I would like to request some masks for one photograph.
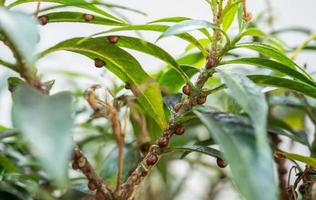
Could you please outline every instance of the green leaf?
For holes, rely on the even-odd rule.
[[[93,20],[89,21],[86,21],[84,18],[84,13],[78,12],[65,11],[63,12],[54,12],[43,15],[46,16],[48,19],[48,23],[52,23],[69,22],[85,23],[94,24],[106,25],[113,26],[122,26],[126,24],[113,20],[98,16],[94,16]]]
[[[227,32],[227,31],[231,26],[234,21],[237,11],[238,11],[239,3],[237,4],[233,4],[224,15],[222,25],[223,31]]]
[[[11,173],[16,172],[20,172],[19,168],[17,167],[15,163],[14,163],[8,158],[3,154],[1,152],[0,157],[0,166],[7,172]]]
[[[195,113],[206,127],[215,141],[219,144],[225,159],[229,164],[232,174],[233,179],[236,185],[245,198],[249,200],[264,200],[269,199],[274,200],[278,199],[277,185],[275,182],[275,178],[273,174],[272,159],[269,148],[267,150],[261,146],[256,145],[257,135],[253,133],[253,129],[246,124],[250,123],[244,117],[232,115],[233,119],[227,119],[227,114],[217,113],[206,112],[200,109],[195,111]],[[270,191],[263,196],[262,191]],[[236,129],[236,125],[240,127]],[[236,123],[236,118],[239,121]]]
[[[228,89],[231,95],[251,118],[254,125],[255,131],[257,135],[257,139],[258,145],[267,145],[266,131],[267,121],[266,123],[267,117],[267,113],[268,107],[263,94],[257,86],[250,80],[246,77],[239,74],[235,74],[227,72],[220,70],[218,70]]]
[[[169,23],[172,22],[170,23],[175,22],[181,22],[191,20],[191,18],[183,17],[167,17],[169,18],[165,18],[153,21],[154,22],[149,22],[149,24],[163,22]],[[211,40],[211,36],[209,32],[208,33],[207,29],[200,29],[199,31],[203,34],[209,39],[207,40]]]
[[[168,91],[172,93],[179,91],[180,87],[185,83],[182,79],[180,79],[178,72],[174,69],[170,69],[161,76],[159,80],[160,87],[167,89],[167,91]],[[191,78],[194,74],[198,73],[200,71],[196,68],[188,65],[180,65],[181,70],[189,77]]]
[[[100,174],[104,179],[107,185],[112,186],[110,187],[115,187],[118,168],[118,149],[116,146],[107,156],[102,163],[101,167],[100,168]],[[136,148],[131,144],[125,144],[123,151],[124,152],[123,171],[121,179],[121,181],[125,181],[126,179],[130,174],[137,166],[137,164],[140,160],[141,159],[140,154],[137,148]]]
[[[185,145],[181,146],[174,146],[163,149],[163,153],[177,152],[178,151],[183,152],[181,151],[190,152],[196,152],[200,153],[214,157],[219,158],[224,160],[223,153],[218,150],[210,147],[198,145]]]
[[[221,70],[219,72],[226,85],[232,96],[235,100],[243,109],[249,116],[253,125],[256,135],[255,134],[256,142],[256,147],[259,159],[258,161],[262,166],[262,173],[264,173],[267,180],[269,180],[269,186],[266,182],[263,187],[267,187],[267,191],[271,191],[271,197],[267,199],[276,199],[278,191],[277,189],[277,185],[273,171],[273,161],[272,154],[267,137],[267,117],[268,107],[266,102],[265,97],[258,87],[250,80],[246,77],[239,74],[236,74],[225,72]],[[249,199],[254,199],[255,196],[251,197],[252,195],[248,194],[244,196]]]
[[[13,105],[12,118],[15,129],[16,127],[30,143],[33,150],[35,150],[36,154],[41,161],[43,166],[50,178],[54,179],[59,184],[64,184],[67,179],[67,170],[69,162],[71,149],[72,149],[72,137],[71,132],[73,127],[72,110],[72,97],[70,93],[66,92],[59,93],[52,96],[48,96],[41,93],[35,89],[27,85],[21,85],[13,92]]]
[[[144,31],[148,31],[163,32],[165,31],[170,27],[166,25],[148,24],[144,24],[146,25],[131,25],[120,27],[115,28],[92,35],[93,36],[101,35],[102,34],[115,32],[122,31],[140,31],[140,30]],[[204,47],[200,44],[198,40],[196,39],[191,35],[187,33],[184,33],[176,35],[177,37],[182,39],[196,46],[203,54],[205,56],[208,54]]]
[[[164,18],[152,21],[147,24],[151,24],[156,23],[167,22],[179,22],[187,20],[190,20],[190,18],[184,17],[166,17],[168,18]]]
[[[285,136],[293,140],[309,147],[310,147],[310,145],[306,136],[304,133],[296,132],[293,128],[283,121],[277,118],[270,116],[269,119],[269,132]]]
[[[167,52],[158,46],[154,44],[138,38],[125,36],[119,36],[120,38],[116,44],[117,45],[124,48],[127,48],[142,52],[153,56],[161,60],[166,62],[166,63],[171,65],[180,75],[185,82],[190,82],[190,79],[178,64],[176,60]]]
[[[108,18],[116,20],[123,22],[122,20],[97,7],[93,4],[92,3],[88,3],[84,0],[40,0],[43,2],[47,2],[56,3],[64,5],[70,4],[68,5],[74,6],[88,10],[89,10],[102,15]],[[6,7],[11,8],[21,4],[32,2],[36,2],[39,0],[17,0]]]
[[[204,20],[187,20],[176,24],[168,28],[159,38],[167,37],[181,34],[196,30],[203,29],[207,28],[220,29],[218,25],[214,24],[211,23]]]
[[[247,29],[239,36],[242,37],[249,36],[253,36],[257,37],[266,38],[268,35],[259,29],[254,27],[252,27]]]
[[[304,163],[310,166],[311,167],[315,168],[316,166],[316,160],[315,158],[303,156],[298,154],[283,152],[276,152],[277,155],[280,155],[288,159],[293,160],[299,161]]]
[[[5,10],[0,7],[0,31],[3,31],[13,44],[19,53],[25,60],[30,67],[34,67],[33,66],[36,60],[36,53],[35,51],[37,43],[39,40],[39,36],[37,30],[37,22],[29,16],[25,14],[17,12],[9,11]]]
[[[311,79],[309,75],[307,74],[305,70],[298,66],[294,61],[289,58],[283,53],[281,52],[277,49],[269,45],[261,43],[251,42],[253,43],[242,43],[238,44],[233,48],[245,48],[250,49],[256,51],[265,56],[270,57],[279,62],[294,69],[298,69],[299,70],[303,73],[305,74],[305,76]]]
[[[293,108],[296,108],[304,110],[305,109],[305,105],[302,101],[302,100],[295,96],[287,95],[272,95],[274,96],[269,96],[268,99],[269,104],[273,106],[285,106]],[[311,105],[311,106],[315,108],[315,105]]]
[[[289,66],[285,65],[281,63],[275,62],[275,61],[263,58],[258,58],[252,57],[254,58],[241,58],[233,60],[225,61],[221,63],[224,64],[244,64],[267,68],[281,72],[295,79],[297,79],[301,81],[311,85],[316,86],[315,82],[306,77],[305,75],[297,71]]]
[[[298,81],[288,79],[265,75],[250,75],[252,76],[248,76],[251,80],[258,84],[265,85],[280,87],[281,88],[293,90],[304,94],[308,96],[316,98],[316,88],[304,83],[302,83]]]
[[[19,85],[24,84],[25,84],[25,80],[24,82],[22,79],[15,77],[9,77],[7,81],[8,83],[8,88],[10,92],[11,90],[11,92],[15,90]]]
[[[137,60],[127,52],[113,44],[109,44],[107,38],[102,37],[98,38],[92,38],[88,39],[84,38],[74,38],[60,43],[43,52],[41,56],[57,51],[64,50],[84,55],[92,59],[98,58],[106,62],[105,67],[117,76],[124,82],[128,82],[132,87],[133,92],[138,98],[138,100],[146,111],[157,123],[162,129],[165,128],[166,122],[163,107],[163,103],[158,84],[145,72]]]
[[[273,35],[281,34],[284,33],[288,33],[292,32],[297,33],[301,33],[306,35],[309,36],[314,32],[313,30],[303,27],[288,27],[290,28],[285,28],[276,30],[270,33]]]

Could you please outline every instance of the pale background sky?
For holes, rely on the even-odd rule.
[[[128,12],[124,12],[133,23],[143,23],[148,21],[165,17],[176,16],[184,16],[193,18],[210,20],[210,10],[204,0],[116,0],[112,3],[122,4],[143,11],[149,15],[146,17],[136,14]],[[96,78],[82,80],[83,88],[87,88],[94,83],[101,83],[108,85],[114,77],[100,69],[94,69],[92,61],[88,60],[84,57],[65,52],[61,52],[50,55],[39,61],[38,65],[39,71],[43,76],[44,80],[56,79],[56,85],[54,91],[64,90],[70,87],[71,81],[62,79],[55,73],[46,74],[54,70],[66,70],[71,69]],[[306,26],[316,31],[316,11],[315,13],[316,4],[316,0],[271,0],[274,13],[276,17],[275,28],[294,26]],[[77,24],[49,24],[43,27],[40,27],[41,39],[39,46],[40,50],[50,47],[58,42],[74,36],[86,36],[96,32],[104,30],[104,27],[100,26]],[[10,94],[6,90],[1,88],[6,87],[6,77],[12,75],[12,73],[0,67],[0,125],[11,126],[10,118],[9,117],[11,106]],[[203,174],[200,172],[195,174],[188,183],[190,190],[178,199],[204,199],[201,192],[206,190],[207,185],[196,184],[200,182],[205,183],[203,180]],[[167,38],[157,44],[166,49],[174,56],[180,55],[186,43],[180,40],[173,38]],[[139,59],[141,63],[148,72],[155,72],[162,63],[156,59],[142,54],[133,52],[135,56]],[[248,0],[249,4],[249,9],[255,15],[266,8],[263,0]],[[298,58],[298,63],[302,64],[306,62],[316,66],[316,54],[307,53]],[[286,38],[291,41],[289,43],[294,45],[300,43],[305,38],[290,35]],[[10,53],[6,51],[3,45],[0,45],[0,57],[11,57]],[[145,33],[145,38],[154,42],[158,34]],[[227,199],[229,194],[229,199],[237,199],[237,197],[232,197],[231,193],[225,194],[218,199]],[[175,170],[174,173],[188,173],[185,167],[180,170]],[[35,6],[33,3],[26,7],[30,11],[34,10]],[[22,9],[22,6],[16,9]]]

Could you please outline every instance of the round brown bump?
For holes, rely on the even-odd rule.
[[[163,148],[167,146],[169,142],[169,139],[167,137],[163,137],[159,139],[158,142],[159,147]]]
[[[217,158],[216,162],[217,162],[218,167],[223,168],[225,168],[227,165],[226,161],[220,158]]]
[[[183,125],[180,125],[176,127],[175,132],[176,135],[183,135],[185,131],[185,129]]]
[[[197,98],[197,102],[199,105],[203,105],[206,101],[207,97],[205,96],[200,96]]]
[[[94,61],[95,63],[95,67],[100,68],[101,68],[105,66],[105,62],[102,60],[98,58],[97,57]]]
[[[183,86],[182,91],[184,94],[189,95],[190,95],[190,94],[192,90],[191,86],[187,84]]]
[[[126,82],[124,87],[126,88],[124,89],[130,90],[131,89],[131,85],[127,82]]]
[[[175,105],[174,110],[177,114],[178,113],[182,106],[182,103],[179,103]]]
[[[158,156],[156,154],[153,154],[149,155],[146,161],[147,165],[154,165],[158,160]]]
[[[120,37],[118,36],[117,36],[111,35],[113,36],[109,36],[107,37],[109,42],[112,44],[116,44],[118,41]]]
[[[86,164],[86,159],[83,157],[79,158],[79,159],[77,163],[79,168],[83,168]]]
[[[38,20],[40,24],[44,26],[45,25],[47,24],[49,20],[47,16],[41,16],[37,18],[39,19]]]
[[[88,186],[88,188],[92,191],[96,190],[97,188],[96,184],[92,181],[89,181]]]
[[[243,15],[243,19],[247,22],[251,21],[253,17],[252,13],[250,12],[248,12]]]
[[[136,182],[138,180],[139,174],[138,173],[134,171],[131,175],[131,178],[133,182]]]
[[[211,56],[208,60],[206,66],[207,69],[211,69],[216,66],[217,62],[215,57],[213,56]]]
[[[86,22],[89,22],[93,20],[94,18],[94,16],[90,14],[84,14],[83,17]]]

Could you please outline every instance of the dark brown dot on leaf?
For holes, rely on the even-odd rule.
[[[117,43],[120,37],[119,36],[111,35],[113,36],[109,36],[107,37],[109,42],[112,44],[113,44]]]
[[[95,63],[95,67],[100,68],[101,68],[105,66],[105,62],[102,60],[98,58],[97,57],[94,61]]]
[[[154,165],[158,160],[158,156],[156,154],[153,154],[149,155],[146,161],[147,165]]]
[[[124,89],[130,90],[131,89],[131,85],[127,82],[126,82],[124,87],[126,88]]]
[[[47,16],[42,16],[38,17],[38,20],[41,25],[46,25],[47,24],[49,20]]]
[[[220,158],[217,158],[217,162],[216,160],[218,167],[223,168],[225,168],[227,165],[226,161]]]
[[[204,104],[206,101],[207,97],[205,96],[199,96],[197,99],[197,103],[200,105]]]
[[[166,137],[161,137],[158,141],[159,148],[160,146],[162,148],[167,146],[169,142],[169,139]]]
[[[183,125],[180,125],[176,127],[175,132],[176,135],[183,135],[185,131],[185,129]]]
[[[93,20],[94,18],[94,16],[90,14],[84,14],[83,17],[86,22],[89,22]]]
[[[190,94],[192,90],[191,86],[187,84],[183,86],[182,91],[184,94],[189,95],[190,95]]]
[[[97,188],[96,184],[92,181],[91,180],[88,184],[88,188],[92,191],[96,190]]]

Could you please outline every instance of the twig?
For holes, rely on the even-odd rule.
[[[110,104],[107,101],[105,104],[105,109],[107,113],[108,119],[111,121],[113,133],[114,133],[118,147],[118,170],[116,184],[116,190],[114,191],[117,191],[120,185],[120,181],[122,176],[123,169],[124,153],[124,148],[125,136],[123,132],[122,131],[120,122],[117,115],[118,114],[118,110]]]
[[[215,71],[214,68],[218,66],[219,61],[222,59],[222,55],[224,55],[228,48],[223,48],[217,55],[217,45],[213,45],[208,58],[205,67],[201,71],[195,84],[192,89],[190,85],[186,85],[187,93],[188,96],[182,102],[180,108],[176,114],[175,112],[170,119],[167,127],[163,132],[161,136],[150,148],[146,155],[133,172],[124,183],[120,186],[119,190],[116,195],[125,200],[133,199],[137,187],[141,182],[149,173],[155,164],[157,163],[161,156],[161,149],[167,146],[170,140],[174,133],[178,131],[179,126],[176,125],[177,120],[181,119],[182,116],[188,112],[190,112],[195,105],[205,103],[206,97],[203,91],[203,87],[209,77],[211,77]],[[214,33],[214,38],[216,38],[213,43],[217,43],[220,39],[217,34],[217,29]],[[212,11],[217,10],[212,7]],[[219,21],[215,19],[216,23]],[[184,127],[182,125],[181,129]]]
[[[35,16],[37,17],[39,13],[40,10],[41,0],[38,0],[37,2]]]
[[[106,199],[111,200],[113,199],[112,193],[111,191],[104,182],[102,177],[98,176],[92,166],[87,159],[82,153],[79,148],[75,148],[73,154],[73,163],[72,167],[76,170],[80,170],[87,178],[89,182],[88,185],[89,189],[93,191],[96,190],[96,192],[95,196],[96,200],[102,200]]]
[[[277,166],[279,182],[280,194],[280,200],[288,200],[289,196],[288,195],[287,186],[286,175],[288,171],[286,165],[286,161],[285,159],[281,157],[275,156],[274,159]],[[273,148],[278,149],[279,146],[281,142],[281,140],[278,136],[274,134],[270,134],[270,135],[272,142]]]

